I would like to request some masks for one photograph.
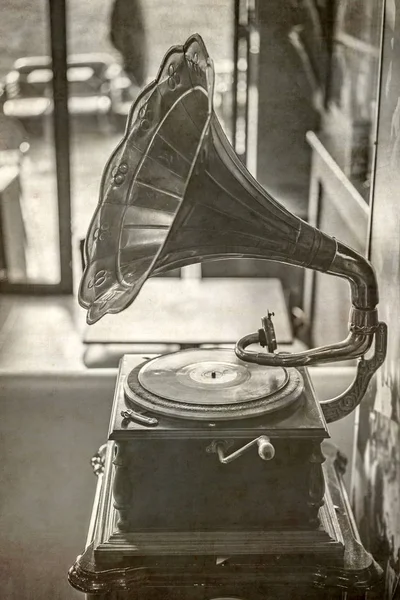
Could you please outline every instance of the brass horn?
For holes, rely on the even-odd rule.
[[[155,81],[145,88],[131,109],[124,137],[110,158],[103,175],[99,201],[86,238],[86,263],[79,294],[81,305],[88,309],[87,321],[92,324],[106,313],[119,313],[132,302],[148,277],[179,267],[199,262],[238,257],[266,259],[309,268],[349,279],[352,302],[348,337],[343,342],[294,354],[246,351],[247,346],[263,338],[262,332],[250,334],[237,343],[236,352],[242,360],[267,365],[297,366],[360,357],[369,350],[376,332],[380,332],[380,363],[384,358],[386,328],[378,320],[376,307],[378,300],[377,282],[372,266],[363,256],[292,214],[271,197],[250,174],[239,160],[224,133],[213,110],[214,69],[203,42],[199,35],[192,35],[184,45],[171,48],[165,56]]]

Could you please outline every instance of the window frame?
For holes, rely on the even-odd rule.
[[[71,198],[70,135],[70,117],[68,107],[67,53],[67,0],[48,0],[47,4],[52,64],[52,85],[54,108],[52,117],[54,137],[54,148],[57,188],[58,223],[59,241],[60,279],[58,283],[22,282],[0,281],[0,293],[9,293],[25,295],[70,295],[74,293],[73,282],[72,216]],[[234,21],[233,40],[233,59],[234,65],[232,99],[232,121],[233,143],[236,149],[236,138],[237,120],[239,116],[237,100],[238,92],[238,73],[239,45],[241,38],[246,40],[247,57],[249,60],[248,31],[247,15],[250,7],[254,4],[255,0],[232,0]],[[242,111],[246,117],[245,130],[248,128],[248,97]],[[240,15],[246,15],[245,23],[240,23]],[[246,163],[246,150],[240,158]]]
[[[0,282],[0,293],[10,293],[30,295],[68,295],[73,293],[72,240],[71,211],[70,166],[70,122],[68,108],[67,56],[66,13],[66,0],[47,0],[53,77],[52,84],[54,104],[53,117],[54,147],[57,186],[58,222],[59,241],[60,279],[58,283],[22,282],[13,282],[5,280]]]

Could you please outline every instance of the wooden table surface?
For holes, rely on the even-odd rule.
[[[278,343],[292,343],[292,331],[281,284],[279,279],[221,278],[188,279],[168,278],[154,278],[147,281],[133,304],[121,313],[114,315],[107,315],[98,322],[86,329],[84,339],[86,344],[113,343],[174,343],[183,344],[232,343],[244,335],[258,330],[261,326],[261,319],[269,310],[275,313],[274,322]]]

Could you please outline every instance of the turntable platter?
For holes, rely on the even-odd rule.
[[[279,367],[266,367],[241,361],[231,349],[189,349],[158,357],[133,370],[128,376],[125,387],[125,395],[137,405],[155,412],[180,418],[211,419],[233,419],[259,415],[274,411],[289,405],[298,398],[303,388],[302,377],[296,369],[286,369]]]
[[[269,368],[266,376],[266,369],[261,368],[257,365],[243,363],[230,349],[218,349],[215,358],[210,350],[199,349],[183,351],[160,357],[145,364],[140,371],[138,378],[144,389],[160,397],[180,402],[187,402],[193,404],[200,403],[210,405],[217,404],[230,404],[244,401],[248,402],[268,396],[284,387],[287,382],[288,374],[283,368]]]

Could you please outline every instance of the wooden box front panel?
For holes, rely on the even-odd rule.
[[[129,478],[130,496],[128,516],[129,530],[155,529],[160,530],[216,530],[258,528],[286,526],[293,527],[308,527],[310,514],[309,503],[311,441],[274,440],[276,455],[271,461],[263,461],[258,455],[256,447],[250,449],[247,453],[226,466],[220,463],[216,454],[208,454],[205,449],[210,443],[206,440],[139,440],[130,443],[128,454],[129,468],[125,472]],[[241,440],[233,446],[232,450],[245,444],[245,440]]]

